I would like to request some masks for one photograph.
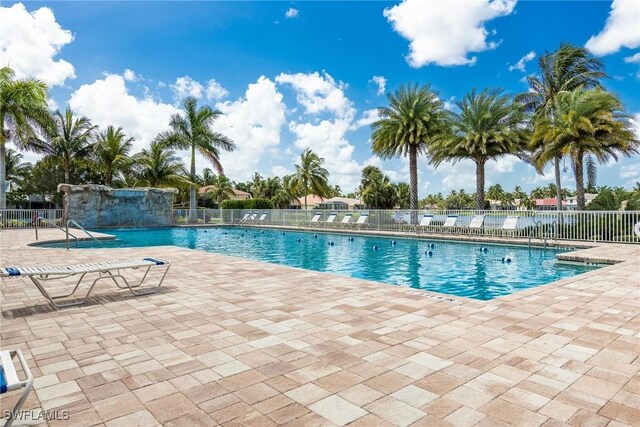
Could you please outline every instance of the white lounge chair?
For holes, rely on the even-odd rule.
[[[312,224],[316,224],[318,223],[320,218],[322,215],[322,213],[315,213],[311,220],[310,220],[308,224],[310,225]]]
[[[346,213],[340,222],[340,226],[345,227],[349,224],[353,214],[351,213]]]
[[[335,218],[337,217],[337,213],[333,212],[333,214],[332,212],[324,223],[320,223],[326,226],[330,226],[334,224]]]
[[[257,222],[263,222],[267,216],[268,214],[269,213],[265,212],[260,215],[260,216],[257,220]]]
[[[21,351],[21,349],[11,350],[0,351],[0,394],[2,394],[19,389],[24,387],[25,389],[11,412],[7,415],[7,410],[4,415],[6,417],[5,427],[10,427],[15,419],[27,398],[32,388],[34,379]],[[20,380],[15,366],[12,359],[16,356],[23,370],[26,379]]]
[[[425,213],[422,217],[419,224],[418,223],[417,230],[423,229],[421,230],[423,230],[430,226],[431,223],[433,219],[433,215]]]
[[[357,228],[363,228],[367,226],[368,224],[367,225],[369,214],[367,213],[361,213],[358,218],[355,224]]]
[[[238,222],[238,223],[242,223],[246,222],[249,218],[250,214],[248,213],[246,213]]]
[[[513,235],[517,229],[518,219],[519,221],[519,216],[507,216],[503,224],[502,229],[503,234],[509,234]]]
[[[132,294],[138,296],[157,292],[162,284],[170,267],[170,263],[164,260],[152,258],[121,260],[97,263],[52,267],[47,266],[39,267],[12,267],[0,268],[0,278],[9,278],[28,277],[42,294],[56,308],[61,308],[83,304],[90,295],[97,282],[101,280],[110,279],[121,289],[129,289]],[[79,275],[80,276],[73,289],[70,293],[63,295],[51,296],[44,287],[45,282],[62,279]],[[142,291],[134,290],[144,283],[152,267],[157,266],[164,269],[157,285],[149,289]],[[73,297],[87,275],[99,274],[92,282],[86,295],[68,302],[58,303],[61,299]],[[130,283],[120,270],[141,269],[144,273],[143,277],[137,282]],[[122,279],[123,285],[117,280]]]
[[[443,229],[449,229],[449,230],[455,227],[456,226],[456,222],[458,218],[458,215],[448,215],[443,225]]]
[[[482,229],[484,222],[485,215],[475,215],[471,220],[471,221],[468,228],[471,230],[478,230],[478,231]]]

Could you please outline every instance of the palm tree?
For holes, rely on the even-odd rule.
[[[169,126],[171,130],[160,133],[157,137],[157,141],[171,148],[190,150],[191,154],[190,172],[189,177],[191,182],[196,182],[196,174],[195,155],[198,150],[214,167],[219,175],[224,175],[220,159],[220,150],[231,151],[236,147],[229,138],[212,130],[212,126],[215,121],[222,113],[206,105],[198,108],[196,97],[187,97],[183,102],[184,115],[176,114],[172,116]],[[194,185],[190,190],[190,219],[195,221],[197,204],[196,189]]]
[[[396,189],[387,176],[381,173],[371,176],[369,181],[365,187],[363,187],[362,198],[363,202],[370,208],[375,209],[391,209],[395,206],[397,199]]]
[[[21,163],[23,157],[20,153],[13,149],[10,148],[6,150],[5,156],[6,176],[6,181],[12,181],[19,185],[22,180],[23,180],[31,165],[30,163]]]
[[[297,189],[304,194],[304,204],[306,210],[307,206],[307,196],[310,191],[314,194],[321,197],[325,197],[329,194],[330,190],[328,183],[328,179],[329,173],[323,166],[325,160],[308,148],[301,153],[300,164],[295,165],[295,171],[292,177]]]
[[[296,201],[299,194],[296,188],[295,182],[292,175],[285,175],[282,179],[282,184],[280,189],[272,199],[273,203],[279,208],[286,209],[290,208],[292,202]]]
[[[396,193],[396,199],[398,206],[402,209],[406,209],[410,207],[410,186],[404,182],[400,182],[395,185]]]
[[[501,201],[503,199],[505,192],[501,185],[499,184],[495,184],[491,186],[488,189],[486,196],[491,200],[497,201]]]
[[[218,178],[210,168],[203,168],[202,173],[202,186],[205,186],[212,185],[215,180]]]
[[[540,117],[545,117],[552,121],[556,115],[555,111],[555,100],[560,93],[570,91],[580,87],[591,88],[600,87],[600,80],[606,77],[603,65],[600,60],[591,56],[585,48],[577,47],[567,43],[562,43],[559,49],[555,52],[542,55],[538,62],[541,77],[531,76],[527,78],[529,85],[529,91],[516,96],[516,100],[524,105],[527,110],[533,113],[532,125]],[[554,165],[557,205],[557,211],[562,210],[562,193],[560,161],[562,157],[559,153],[551,159]]]
[[[551,159],[559,154],[570,157],[575,176],[576,186],[577,209],[582,210],[586,209],[584,182],[584,165],[585,155],[591,156],[601,163],[607,162],[610,158],[617,159],[619,154],[629,156],[638,152],[640,142],[635,138],[628,118],[621,114],[622,105],[615,96],[601,89],[589,89],[579,88],[570,92],[563,92],[557,96],[554,105],[555,115],[553,119],[543,117],[537,121],[532,141],[537,146],[541,147],[533,157],[539,171]],[[587,171],[593,173],[593,166]]]
[[[71,183],[71,169],[75,161],[86,159],[93,151],[95,143],[93,140],[97,127],[91,124],[90,120],[85,116],[75,117],[72,111],[68,106],[64,114],[58,110],[54,113],[52,125],[48,128],[48,140],[43,147],[43,151],[47,156],[60,161],[64,171],[64,177],[65,183]]]
[[[410,208],[414,210],[418,209],[418,192],[417,159],[418,155],[427,153],[429,146],[448,132],[449,115],[435,92],[431,91],[427,85],[421,87],[414,85],[402,86],[393,93],[388,95],[389,106],[377,108],[380,119],[372,124],[372,151],[383,158],[402,156],[409,156],[410,186]],[[417,215],[414,211],[412,215],[412,223],[417,222]]]
[[[95,153],[98,165],[104,172],[104,183],[108,186],[112,185],[114,176],[127,168],[130,163],[129,153],[131,149],[134,138],[132,137],[127,138],[122,131],[121,127],[116,129],[112,126],[108,126],[107,130],[102,132],[98,135]]]
[[[518,105],[514,104],[508,96],[502,94],[501,89],[485,89],[479,93],[474,89],[457,104],[461,112],[455,115],[454,129],[452,137],[442,139],[431,146],[431,161],[436,167],[444,161],[449,160],[456,162],[463,159],[472,159],[476,166],[476,209],[484,209],[485,164],[489,160],[520,152],[524,149],[526,141],[526,134],[521,125],[523,120],[522,110]]]
[[[163,144],[156,142],[152,142],[149,149],[144,149],[134,157],[136,172],[139,184],[154,187],[166,187],[192,184],[186,176],[187,172],[180,159],[173,150],[167,149]]]
[[[33,78],[15,79],[15,74],[11,68],[3,66],[0,70],[0,209],[6,209],[6,191],[5,187],[6,175],[6,142],[12,142],[22,149],[36,149],[36,141],[40,139],[39,135],[50,119],[47,105],[48,89],[44,82]]]
[[[219,204],[224,200],[228,199],[234,194],[232,185],[230,180],[226,176],[222,175],[218,175],[209,186],[206,193],[208,196],[212,197],[215,202]]]

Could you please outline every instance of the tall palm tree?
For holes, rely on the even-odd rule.
[[[372,137],[372,151],[383,158],[402,156],[409,156],[410,186],[410,208],[414,210],[418,209],[418,192],[417,159],[418,155],[427,153],[429,146],[448,132],[449,115],[435,92],[431,91],[427,85],[421,87],[412,84],[398,88],[395,92],[388,95],[389,106],[377,108],[380,119],[371,125],[373,130]],[[412,222],[418,219],[415,214]]]
[[[49,157],[57,159],[63,167],[65,183],[71,183],[71,169],[75,161],[86,159],[93,151],[95,143],[93,140],[98,127],[91,124],[90,120],[85,116],[75,117],[72,110],[68,107],[64,113],[57,110],[53,116],[53,122],[48,131],[48,140],[43,147],[43,152]]]
[[[230,180],[226,176],[222,175],[218,175],[209,186],[206,194],[219,204],[224,200],[228,199],[234,194],[232,185]]]
[[[433,144],[430,151],[431,155],[431,161],[436,167],[444,161],[449,160],[456,162],[463,159],[472,159],[476,166],[476,209],[484,209],[485,166],[488,160],[495,159],[508,155],[515,154],[523,150],[526,144],[526,133],[522,127],[523,115],[520,106],[514,104],[508,96],[504,95],[500,89],[486,89],[480,92],[473,89],[470,93],[465,95],[462,101],[457,104],[460,111],[455,117],[453,128],[453,134],[448,138],[444,138]]]
[[[190,185],[191,181],[186,177],[187,172],[179,157],[175,153],[174,151],[169,149],[162,144],[157,142],[152,142],[149,149],[144,149],[134,157],[137,178],[139,184],[154,187],[165,187],[185,185]]]
[[[206,105],[198,108],[196,97],[187,97],[182,104],[184,115],[176,114],[172,116],[169,126],[171,130],[160,133],[155,140],[169,147],[179,149],[190,150],[191,156],[190,172],[189,177],[191,182],[197,182],[195,159],[196,151],[200,152],[214,167],[219,175],[224,175],[223,168],[220,162],[220,150],[233,151],[235,145],[228,137],[212,130],[212,126],[215,121],[222,113]],[[190,219],[195,221],[197,204],[196,189],[194,185],[190,190]]]
[[[503,188],[500,184],[494,184],[488,188],[486,196],[491,200],[500,201],[501,201],[504,196],[505,192]]]
[[[593,88],[600,86],[600,80],[606,77],[602,62],[590,55],[585,48],[577,47],[567,43],[562,43],[557,51],[545,54],[540,57],[538,62],[540,77],[534,76],[528,76],[529,90],[517,96],[516,100],[524,105],[527,110],[533,113],[532,125],[541,116],[553,121],[555,114],[555,100],[560,93],[570,91],[580,87]],[[557,205],[557,211],[562,210],[561,160],[562,154],[558,153],[551,159],[554,165]]]
[[[114,176],[128,167],[130,163],[129,153],[131,149],[134,138],[132,137],[127,138],[120,127],[116,129],[112,126],[108,126],[107,130],[100,133],[97,138],[97,142],[95,146],[95,153],[97,162],[99,168],[103,169],[104,175],[104,183],[108,186],[112,186]]]
[[[22,180],[23,180],[31,165],[30,163],[22,163],[23,155],[17,151],[12,148],[7,149],[5,154],[6,176],[6,181],[12,181],[19,185]]]
[[[203,168],[202,173],[202,186],[206,186],[210,185],[215,181],[217,177],[214,173],[210,168]]]
[[[304,194],[304,202],[305,210],[307,207],[307,196],[310,191],[314,194],[321,197],[326,197],[330,191],[328,183],[329,172],[323,166],[325,160],[308,148],[301,153],[300,164],[295,165],[295,171],[292,177],[297,189]]]
[[[6,175],[6,142],[13,142],[19,149],[36,149],[36,141],[40,139],[40,134],[50,120],[47,104],[49,93],[46,84],[40,80],[29,78],[16,80],[14,71],[8,67],[1,67],[0,72],[0,209],[6,209],[6,191],[5,187]]]
[[[537,121],[531,142],[541,147],[535,154],[534,159],[539,170],[552,158],[558,154],[570,157],[575,176],[577,209],[582,210],[586,209],[584,182],[584,164],[585,156],[591,156],[601,163],[607,162],[610,158],[617,159],[619,154],[627,156],[637,153],[640,148],[640,141],[635,138],[628,118],[621,113],[622,105],[615,96],[601,89],[589,89],[579,88],[569,92],[563,92],[556,97],[554,108],[555,114],[554,119],[542,118]]]
[[[296,187],[295,182],[292,175],[285,175],[282,179],[282,183],[281,187],[272,199],[272,200],[276,206],[282,209],[287,209],[291,207],[292,202],[296,201],[299,195],[298,191]]]

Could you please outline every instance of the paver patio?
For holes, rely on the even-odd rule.
[[[1,285],[0,348],[22,348],[37,380],[24,409],[67,410],[70,420],[48,421],[49,425],[95,425],[118,426],[149,425],[352,425],[356,426],[403,425],[533,425],[638,425],[640,414],[640,245],[604,245],[571,253],[570,258],[617,260],[621,262],[595,271],[486,302],[454,297],[453,301],[433,298],[433,293],[175,247],[79,250],[49,249],[26,246],[34,239],[32,230],[4,230],[0,232],[0,265],[66,264],[94,260],[148,256],[170,259],[173,264],[161,293],[137,298],[110,285],[98,285],[88,305],[55,311],[31,283],[21,279],[5,279]],[[1,411],[12,408],[17,394],[2,394]],[[59,238],[59,230],[41,230],[41,239]]]

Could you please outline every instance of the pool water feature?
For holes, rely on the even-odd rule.
[[[211,228],[177,228],[122,230],[106,230],[116,236],[116,241],[104,242],[104,247],[136,247],[172,245],[318,271],[481,300],[487,300],[589,271],[597,267],[557,262],[555,255],[568,249],[541,248],[509,245],[495,245],[483,243],[391,238],[385,237],[283,230],[275,229],[228,227]],[[96,242],[80,242],[81,248],[100,247]]]

